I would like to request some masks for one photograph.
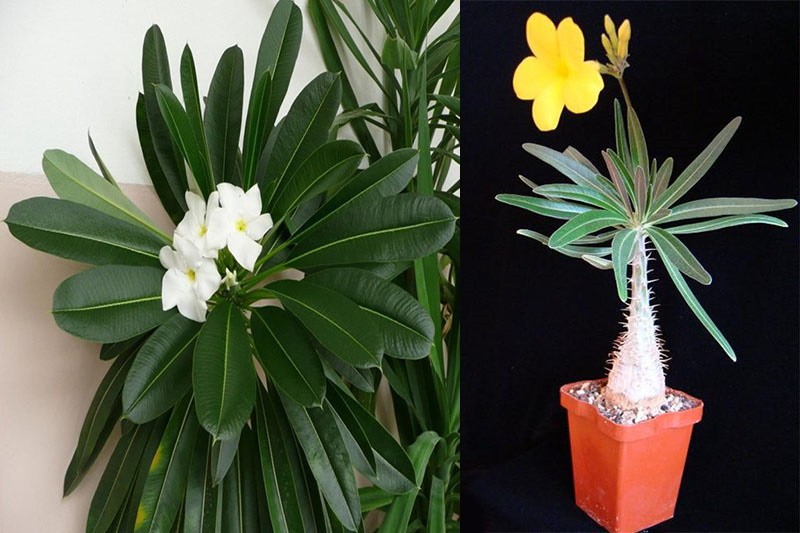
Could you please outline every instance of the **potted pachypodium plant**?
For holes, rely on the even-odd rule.
[[[165,233],[125,196],[89,141],[101,174],[59,149],[44,152],[43,168],[58,198],[32,198],[13,205],[5,221],[14,237],[39,250],[95,266],[62,282],[53,296],[53,315],[58,326],[74,336],[103,344],[99,357],[113,361],[91,404],[63,484],[65,496],[75,488],[118,426],[122,429],[88,511],[87,531],[356,531],[364,526],[355,469],[386,495],[416,494],[420,476],[406,451],[352,392],[352,382],[378,382],[384,355],[411,360],[427,357],[435,330],[430,315],[407,291],[389,281],[395,266],[439,251],[452,237],[456,218],[441,199],[404,192],[417,166],[417,150],[398,150],[362,166],[365,152],[353,141],[330,139],[342,92],[339,75],[323,72],[298,94],[285,116],[276,122],[299,52],[302,28],[301,10],[289,0],[279,0],[270,18],[258,54],[249,106],[243,120],[244,80],[243,52],[235,45],[223,53],[205,98],[201,98],[191,49],[184,48],[179,72],[183,104],[173,92],[165,42],[157,25],[145,35],[142,66],[144,90],[137,104],[137,126],[144,159],[162,205],[178,227]]]
[[[536,144],[524,144],[524,149],[569,178],[572,183],[539,185],[522,178],[538,197],[509,194],[497,195],[499,201],[566,222],[549,236],[523,228],[517,232],[568,256],[582,259],[597,268],[613,270],[618,296],[627,306],[624,329],[611,351],[611,369],[606,379],[570,383],[560,388],[561,402],[568,412],[576,503],[597,522],[612,532],[638,531],[672,518],[693,425],[701,419],[702,401],[665,386],[664,352],[655,319],[648,276],[648,260],[657,255],[688,306],[731,359],[737,359],[731,346],[698,302],[684,276],[708,285],[712,278],[678,236],[756,223],[787,227],[782,220],[761,213],[795,207],[792,199],[712,198],[678,203],[710,168],[740,125],[740,117],[734,118],[688,166],[672,180],[673,161],[669,157],[660,164],[650,158],[642,129],[623,79],[632,27],[627,19],[617,29],[609,17],[605,18],[605,32],[601,39],[609,61],[605,65],[585,60],[583,31],[568,17],[557,26],[545,15],[535,12],[527,22],[528,43],[534,55],[523,60],[514,72],[513,85],[518,98],[533,101],[533,121],[541,131],[555,130],[564,107],[577,114],[593,108],[604,85],[603,73],[618,80],[628,110],[625,122],[618,100],[614,105],[616,148],[601,152],[605,171],[601,171],[573,147],[561,152]]]

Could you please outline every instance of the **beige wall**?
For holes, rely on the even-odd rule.
[[[87,267],[30,249],[11,236],[6,225],[0,226],[0,358],[0,533],[76,533],[84,531],[90,501],[113,446],[109,444],[77,489],[69,496],[62,499],[63,477],[74,450],[82,423],[95,391],[109,364],[98,359],[99,345],[81,341],[59,330],[50,314],[52,294],[61,280]],[[54,196],[44,176],[0,173],[0,215],[4,220],[12,203],[34,196]],[[150,187],[127,184],[123,190],[170,234],[172,226]]]

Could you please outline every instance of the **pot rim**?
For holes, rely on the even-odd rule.
[[[696,406],[682,411],[662,413],[651,419],[631,425],[625,425],[614,422],[601,414],[596,406],[571,395],[568,391],[573,388],[588,382],[605,383],[607,378],[584,380],[566,384],[560,387],[560,403],[572,415],[588,419],[603,433],[615,440],[627,442],[643,439],[670,429],[683,427],[695,424],[701,420],[703,411],[703,401],[677,389],[667,388],[697,402]]]

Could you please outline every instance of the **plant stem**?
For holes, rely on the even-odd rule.
[[[613,364],[609,376],[605,396],[612,403],[624,408],[658,409],[664,400],[665,384],[662,360],[662,351],[654,314],[650,301],[650,294],[647,275],[647,265],[646,236],[640,229],[637,235],[632,263],[631,289],[626,326],[626,330],[619,338],[612,357]]]
[[[623,94],[626,104],[629,109],[633,109],[630,96],[623,78],[621,76],[617,78]]]

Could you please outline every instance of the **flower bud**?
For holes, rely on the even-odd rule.
[[[617,35],[614,23],[613,22],[609,15],[604,15],[604,23],[605,31],[611,43],[616,47],[617,43]]]
[[[625,19],[621,25],[619,29],[619,33],[618,35],[619,39],[618,46],[618,56],[621,58],[625,58],[628,54],[628,46],[631,36],[631,27],[628,19]]]

